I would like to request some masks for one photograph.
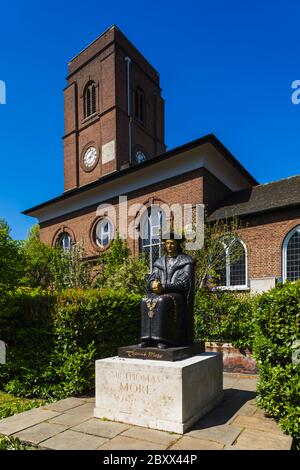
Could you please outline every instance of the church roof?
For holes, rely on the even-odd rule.
[[[209,216],[209,220],[214,221],[214,220],[227,218],[235,216],[243,216],[283,208],[292,207],[300,204],[300,174],[273,182],[255,186],[235,192],[231,194],[221,201],[218,208],[213,211]]]

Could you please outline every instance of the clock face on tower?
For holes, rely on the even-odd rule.
[[[91,171],[94,167],[97,161],[97,152],[96,148],[91,146],[85,152],[82,160],[83,166],[86,171]]]

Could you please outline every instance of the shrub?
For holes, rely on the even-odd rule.
[[[19,439],[12,437],[4,436],[0,436],[0,450],[18,450],[16,451],[23,450],[37,450],[37,448],[32,445],[22,443]]]
[[[139,308],[140,296],[122,290],[116,291],[108,289],[80,290],[67,290],[60,293],[53,293],[39,289],[20,288],[14,294],[10,293],[9,300],[0,311],[1,338],[8,344],[8,362],[0,368],[0,385],[6,391],[15,395],[24,397],[61,398],[74,394],[79,394],[94,387],[94,360],[116,354],[118,346],[129,344],[136,341],[139,333]]]
[[[23,259],[20,247],[20,243],[12,239],[10,235],[10,230],[8,226],[4,220],[0,219],[0,301],[5,296],[6,290],[14,287],[19,285],[19,279],[22,273],[22,267]]]
[[[263,294],[260,299],[255,317],[255,334],[254,351],[259,369],[258,398],[259,403],[270,415],[279,420],[279,423],[285,431],[299,440],[300,436],[300,365],[297,360],[293,360],[293,352],[295,355],[295,342],[300,340],[300,282],[295,283],[288,283]]]
[[[31,400],[15,397],[11,395],[0,392],[0,420],[7,417],[11,416],[15,414],[30,410],[30,409],[41,406],[45,403],[43,400]]]
[[[105,286],[118,290],[119,289],[126,289],[126,291],[143,295],[146,291],[146,282],[147,276],[149,272],[149,263],[144,258],[140,257],[140,258],[131,256],[119,266],[118,270],[111,274],[106,281]]]
[[[195,298],[195,334],[196,338],[208,341],[219,341],[230,342],[239,348],[251,348],[253,343],[254,333],[254,312],[257,301],[257,297],[251,296],[248,294],[238,294],[231,292],[218,291],[212,292],[206,289],[202,289],[197,291]]]
[[[24,286],[37,287],[42,286],[46,288],[53,283],[54,279],[53,270],[53,259],[55,251],[54,249],[42,243],[40,239],[40,230],[39,225],[34,225],[31,229],[27,240],[22,244],[23,264],[23,275],[21,279],[21,284]]]
[[[119,346],[128,344],[137,338],[139,334],[139,326],[140,322],[139,309],[140,296],[135,294],[130,294],[123,289],[116,291],[112,289],[95,289],[91,290],[68,290],[62,293],[58,298],[58,302],[57,313],[55,319],[55,330],[59,337],[61,344],[70,349],[78,345],[84,348],[94,342],[96,353],[99,357],[115,354]]]

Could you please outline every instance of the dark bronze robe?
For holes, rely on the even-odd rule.
[[[163,256],[156,261],[152,272],[149,277],[147,285],[148,295],[142,299],[141,306],[141,342],[161,342],[171,346],[187,345],[193,343],[193,315],[194,295],[195,273],[195,260],[186,254],[180,254],[175,258],[170,258]],[[152,293],[151,286],[154,280],[159,280],[163,287],[163,292],[159,295]]]

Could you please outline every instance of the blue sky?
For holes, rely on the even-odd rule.
[[[24,238],[35,220],[19,214],[23,210],[60,194],[63,190],[63,156],[62,149],[63,123],[63,92],[68,61],[112,24],[116,24],[148,59],[161,74],[161,84],[166,102],[166,142],[169,149],[213,131],[260,183],[271,181],[300,173],[300,106],[291,103],[291,83],[300,78],[299,41],[300,1],[294,0],[210,1],[197,0],[110,1],[55,0],[33,1],[0,2],[0,80],[5,81],[7,88],[7,105],[0,105],[0,218],[5,218],[10,224],[14,238]]]

